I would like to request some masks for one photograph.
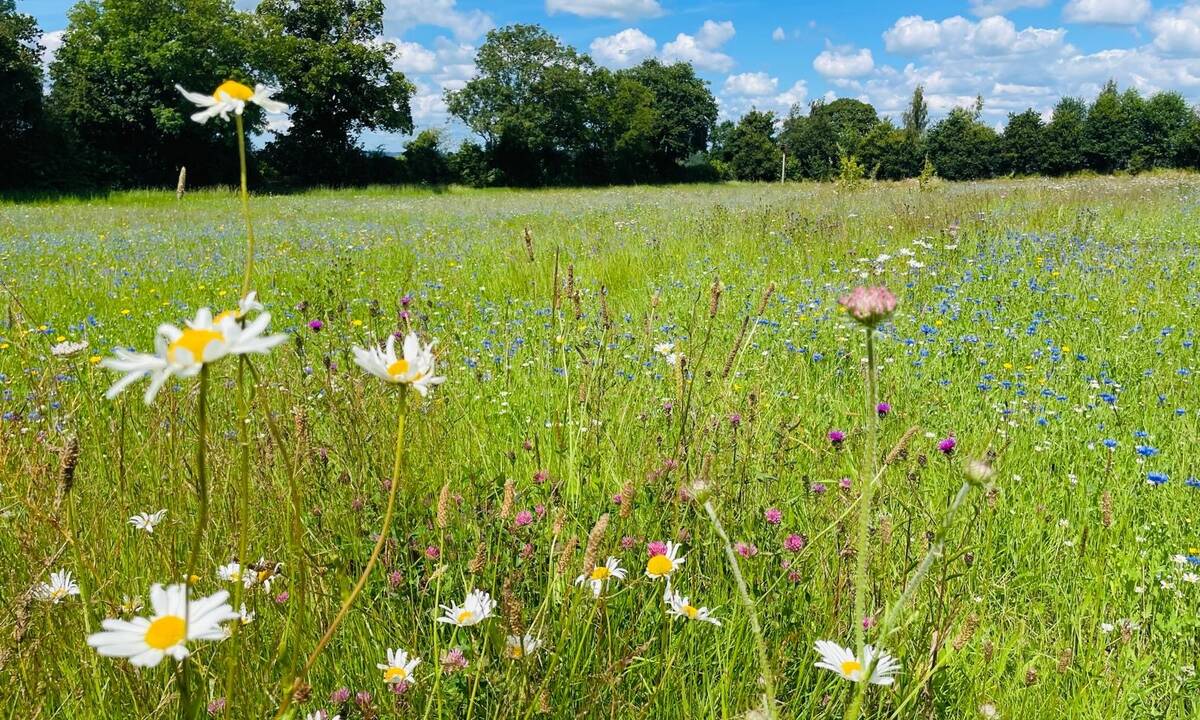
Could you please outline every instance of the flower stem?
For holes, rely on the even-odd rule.
[[[859,473],[859,481],[862,486],[856,554],[854,617],[857,650],[861,658],[866,643],[864,621],[866,614],[866,601],[868,590],[869,529],[871,516],[872,499],[876,477],[878,421],[876,410],[876,386],[875,379],[876,367],[872,327],[866,329],[867,362],[867,391],[866,396],[867,448],[863,471]]]
[[[236,559],[240,566],[243,577],[247,570],[246,564],[247,558],[249,490],[248,486],[250,451],[249,428],[249,404],[244,389],[245,373],[248,362],[245,355],[240,355],[237,376],[237,385],[239,416],[238,436],[239,448],[239,462],[237,484],[238,503],[236,519],[237,552]],[[230,654],[227,668],[225,696],[225,718],[231,718],[236,698],[236,681],[242,643],[242,628],[239,622],[233,624],[233,650]],[[240,609],[243,598],[243,582],[236,582],[233,591],[233,607],[236,612]]]
[[[208,364],[201,365],[199,388],[198,409],[198,437],[196,455],[196,484],[199,503],[199,515],[193,536],[184,578],[184,618],[190,617],[190,592],[192,581],[197,565],[204,535],[209,519],[209,501],[207,467],[207,431],[208,419],[207,410]],[[181,671],[177,677],[180,687],[180,705],[181,717],[201,717],[200,696],[191,692],[190,669],[192,664],[185,660],[181,665]]]
[[[325,632],[285,693],[283,701],[275,716],[275,720],[284,717],[291,704],[294,694],[304,681],[316,661],[348,614],[349,610],[367,582],[372,572],[389,534],[394,511],[403,454],[404,429],[406,416],[402,407],[397,416],[397,422],[393,470],[386,509],[379,535],[368,561],[356,583]]]
[[[255,245],[248,193],[247,170],[244,124],[242,114],[236,114],[236,125],[238,142],[240,173],[240,191],[247,232],[246,261],[241,292],[241,298],[246,297],[250,293],[254,258]]]

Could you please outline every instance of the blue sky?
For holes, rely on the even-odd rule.
[[[1090,97],[1109,78],[1144,91],[1178,90],[1193,104],[1200,103],[1200,0],[941,0],[903,3],[863,0],[811,2],[639,0],[527,0],[499,3],[470,0],[387,0],[386,35],[402,49],[398,65],[418,86],[413,111],[418,127],[443,127],[452,138],[464,137],[466,131],[445,114],[442,91],[459,87],[474,73],[473,55],[488,29],[511,23],[538,23],[607,67],[623,67],[650,56],[691,62],[717,95],[723,117],[736,117],[751,107],[785,113],[792,106],[824,97],[855,97],[871,102],[884,114],[898,116],[916,84],[924,84],[935,117],[982,94],[987,122],[1002,124],[1008,113],[1032,107],[1045,112],[1064,94]],[[24,0],[17,7],[36,16],[47,33],[45,45],[54,48],[71,3],[64,0]],[[397,149],[405,139],[384,134],[363,138],[368,145]],[[255,0],[237,0],[240,7],[252,7]]]

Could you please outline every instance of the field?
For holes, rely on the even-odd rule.
[[[1200,310],[1200,176],[1165,174],[1139,177],[870,186],[856,192],[810,184],[531,191],[343,191],[251,198],[258,244],[252,284],[286,342],[265,354],[216,362],[199,377],[169,379],[151,406],[142,403],[144,380],[110,401],[103,393],[120,375],[99,365],[117,347],[151,351],[157,325],[237,307],[246,237],[236,193],[130,193],[85,200],[0,205],[0,715],[27,718],[168,718],[199,711],[239,718],[275,717],[291,689],[300,689],[288,713],[391,718],[729,718],[746,716],[772,684],[779,718],[840,718],[854,711],[859,685],[815,666],[819,639],[855,648],[859,631],[900,662],[895,684],[866,690],[862,718],[1190,718],[1200,716],[1200,549],[1196,319]],[[86,644],[104,618],[150,616],[149,587],[183,580],[198,527],[203,527],[192,584],[197,599],[227,589],[249,619],[227,640],[189,643],[190,659],[141,669]],[[424,396],[363,373],[350,351],[409,328],[435,345],[442,384]],[[866,394],[866,334],[837,304],[853,285],[888,285],[900,300],[893,318],[877,327],[878,398]],[[671,540],[687,555],[670,584],[721,625],[668,616],[663,580],[646,577],[647,544]],[[292,682],[367,566],[386,516],[394,464],[399,467],[394,516],[374,568],[302,685]],[[434,620],[477,587],[500,602],[491,617],[465,628]],[[594,593],[573,581],[612,555],[629,574]],[[402,683],[384,684],[388,648],[423,658]],[[38,587],[56,570],[70,570],[81,592],[47,600]],[[254,566],[249,584],[218,575],[232,560]],[[505,637],[527,633],[541,644],[514,654]],[[151,533],[128,519],[167,509]],[[744,578],[755,615],[740,598],[732,557]],[[861,496],[877,463],[882,467],[869,504]],[[760,621],[768,675],[751,622]]]

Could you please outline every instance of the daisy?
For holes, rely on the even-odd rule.
[[[203,109],[190,117],[195,121],[202,124],[218,114],[223,120],[228,120],[228,112],[234,112],[237,116],[242,114],[247,102],[252,102],[270,113],[282,113],[288,111],[288,105],[270,98],[277,91],[258,83],[253,89],[234,80],[226,80],[210,95],[188,91],[178,84],[174,87],[187,99]]]
[[[215,362],[228,355],[263,354],[288,339],[284,334],[264,335],[271,316],[264,311],[252,321],[243,325],[232,313],[224,313],[216,319],[208,308],[201,308],[193,319],[182,329],[170,324],[161,324],[157,330],[154,354],[148,354],[116,349],[112,358],[106,358],[101,362],[101,366],[126,374],[109,388],[105,396],[112,400],[130,385],[146,376],[150,376],[151,382],[144,396],[145,404],[150,404],[166,381],[173,376],[184,378],[196,376],[204,365]]]
[[[646,576],[653,579],[667,578],[684,563],[686,555],[679,555],[679,546],[671,541],[667,541],[664,546],[656,546],[652,549],[659,551],[652,553],[647,562],[646,571]]]
[[[139,667],[154,667],[167,655],[178,661],[188,657],[187,642],[197,640],[219,641],[226,635],[220,624],[240,617],[227,602],[228,593],[222,590],[208,597],[188,601],[186,585],[173,584],[164,588],[160,583],[151,586],[150,597],[153,614],[152,618],[138,617],[130,621],[109,618],[101,622],[104,630],[88,637],[87,642],[102,656],[128,658],[133,665]]]
[[[155,526],[161,522],[167,513],[167,509],[162,509],[153,513],[139,513],[129,518],[128,522],[136,529],[144,530],[148,533],[152,534]]]
[[[79,353],[85,350],[89,347],[89,343],[85,340],[76,342],[68,341],[63,341],[51,346],[51,352],[54,357],[68,357]]]
[[[890,685],[894,682],[893,675],[899,671],[900,667],[899,663],[886,653],[877,653],[871,645],[865,646],[862,659],[858,658],[850,650],[830,641],[816,641],[815,650],[821,655],[821,660],[814,664],[818,667],[832,671],[853,682],[862,681],[864,670],[876,663],[868,682],[873,684]]]
[[[73,581],[71,571],[59,570],[51,574],[50,581],[40,583],[34,590],[34,598],[56,604],[66,598],[80,593],[78,585]]]
[[[469,593],[461,606],[441,606],[445,613],[444,617],[439,617],[436,621],[455,625],[459,627],[472,626],[491,616],[496,606],[496,602],[486,592],[477,589]]]
[[[615,557],[609,556],[604,565],[595,566],[591,572],[579,576],[575,581],[575,585],[582,585],[586,582],[591,584],[594,595],[599,598],[606,581],[613,579],[622,580],[626,579],[626,571],[620,567],[619,562]]]
[[[666,362],[671,365],[675,365],[678,360],[678,353],[675,352],[675,343],[661,343],[654,346],[654,351],[663,356]]]
[[[698,608],[689,603],[689,599],[676,592],[670,592],[665,599],[668,605],[668,614],[675,617],[682,617],[690,620],[708,622],[717,626],[721,625],[720,620],[710,615],[710,610],[706,607]]]
[[[432,351],[437,341],[435,340],[423,346],[415,333],[410,332],[404,339],[402,350],[402,357],[397,357],[395,350],[396,335],[390,335],[383,350],[375,345],[368,349],[355,346],[352,349],[355,361],[363,370],[387,382],[397,384],[409,384],[424,397],[428,394],[430,387],[441,384],[446,378],[434,375],[435,363],[436,358]]]
[[[248,588],[252,583],[251,576],[244,576],[242,570],[240,563],[233,561],[225,565],[219,566],[216,573],[218,578],[223,581],[233,583],[241,583]]]
[[[506,655],[512,659],[521,659],[532,655],[542,644],[541,640],[534,636],[527,633],[522,636],[514,635],[508,635],[505,642],[506,646]]]
[[[407,652],[401,649],[386,649],[387,663],[377,663],[377,668],[383,671],[385,684],[398,685],[402,683],[413,683],[412,672],[420,664],[421,659],[417,657],[410,658]]]

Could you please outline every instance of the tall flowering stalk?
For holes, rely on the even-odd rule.
[[[876,382],[877,366],[874,345],[874,333],[877,326],[891,316],[897,304],[895,296],[885,287],[859,287],[838,301],[849,315],[866,330],[867,372],[865,414],[867,425],[867,447],[863,470],[860,474],[861,496],[856,558],[854,616],[857,650],[861,656],[866,646],[864,620],[866,614],[869,529],[874,489],[877,481],[879,459],[877,455],[879,418],[876,410],[878,405]]]

